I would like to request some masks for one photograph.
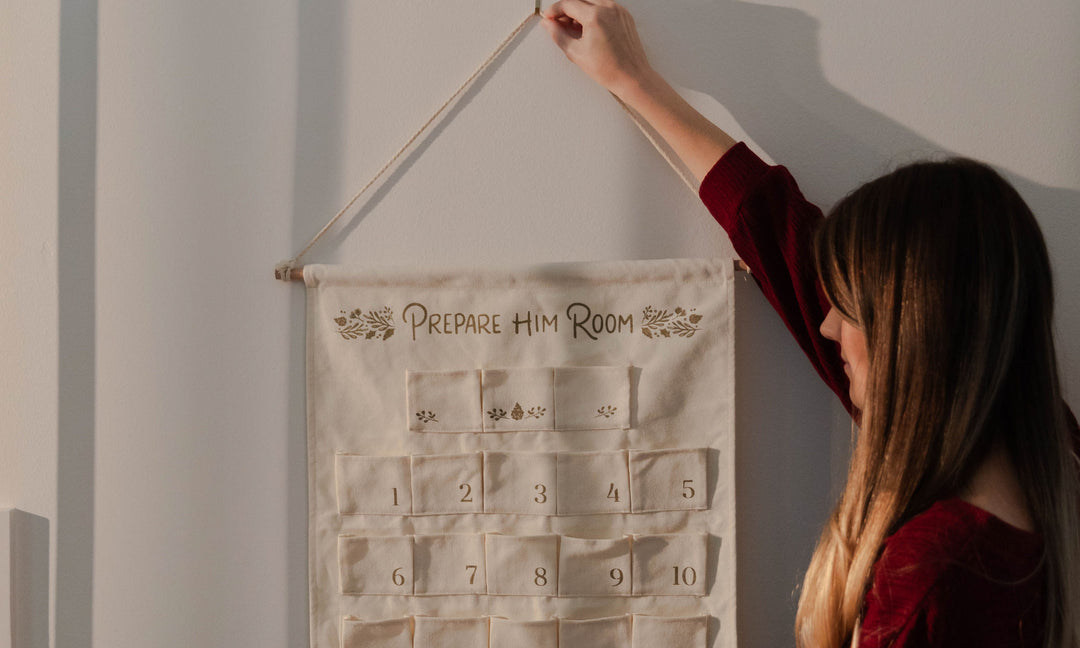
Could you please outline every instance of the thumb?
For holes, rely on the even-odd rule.
[[[569,32],[565,26],[555,19],[544,16],[541,24],[548,33],[556,45],[569,57],[570,55],[570,50],[575,44],[578,39],[574,35]]]

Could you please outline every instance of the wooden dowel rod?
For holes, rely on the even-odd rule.
[[[289,281],[304,282],[304,267],[290,269],[288,279]],[[745,262],[740,259],[734,259],[735,272],[743,272],[750,273],[749,269]]]

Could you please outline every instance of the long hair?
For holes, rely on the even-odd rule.
[[[1080,486],[1062,399],[1052,333],[1052,282],[1046,246],[1033,214],[1015,190],[992,169],[968,159],[911,164],[861,187],[842,200],[823,223],[814,242],[819,273],[826,296],[843,315],[859,324],[867,337],[869,366],[861,428],[854,445],[846,486],[820,538],[804,580],[795,626],[799,648],[838,648],[850,643],[884,539],[934,502],[959,492],[993,446],[1004,447],[1013,463],[1033,519],[1045,542],[1047,646],[1080,648]]]

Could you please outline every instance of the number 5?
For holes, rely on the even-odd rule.
[[[690,479],[683,479],[682,482],[682,497],[686,499],[693,499],[696,493],[692,485],[694,480]]]

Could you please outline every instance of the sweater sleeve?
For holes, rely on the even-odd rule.
[[[820,287],[813,259],[812,242],[813,232],[823,217],[820,209],[806,200],[789,172],[783,166],[768,166],[742,142],[723,155],[703,180],[699,192],[700,197],[715,219],[726,231],[735,250],[747,265],[766,298],[778,313],[823,380],[837,395],[846,409],[852,412],[847,380],[837,344],[821,336],[819,327],[830,307]]]

